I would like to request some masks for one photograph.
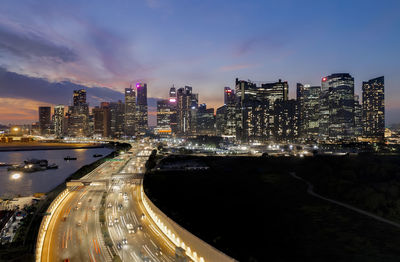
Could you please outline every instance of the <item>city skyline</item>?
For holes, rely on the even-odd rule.
[[[328,5],[313,1],[305,3],[268,3],[257,1],[250,5],[232,1],[229,6],[216,2],[203,2],[187,6],[169,2],[148,1],[129,3],[117,3],[114,7],[101,2],[95,6],[85,3],[48,3],[20,2],[16,4],[5,0],[0,21],[0,54],[2,58],[0,80],[2,114],[0,123],[7,124],[13,120],[28,123],[37,120],[36,107],[70,103],[57,97],[58,86],[69,82],[48,84],[47,88],[36,87],[26,88],[32,77],[42,78],[57,82],[68,81],[88,87],[94,97],[88,99],[91,106],[99,105],[101,101],[118,101],[109,97],[123,97],[123,90],[136,81],[148,83],[148,98],[167,98],[167,89],[174,85],[179,88],[188,85],[199,91],[199,103],[204,103],[216,109],[223,104],[223,88],[227,86],[234,88],[234,78],[268,81],[273,82],[280,78],[289,83],[289,96],[294,99],[297,83],[319,85],[321,77],[334,73],[350,73],[355,79],[355,93],[361,95],[362,82],[384,75],[386,92],[386,124],[400,122],[400,98],[397,53],[399,20],[395,12],[399,4],[392,0],[379,5],[372,1],[363,1],[348,3],[339,0]],[[11,81],[11,73],[7,72],[14,72],[26,77],[22,84]],[[153,120],[156,104],[154,100],[149,103],[150,116]],[[240,12],[252,14],[252,19],[240,19]],[[328,19],[331,13],[336,15],[341,19]],[[284,10],[284,16],[272,10]],[[313,10],[326,10],[319,13]],[[11,111],[11,107],[20,107]],[[22,86],[19,90],[14,86]]]

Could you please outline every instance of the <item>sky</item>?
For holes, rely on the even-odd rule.
[[[321,77],[334,73],[348,72],[355,78],[355,92],[361,96],[361,82],[380,76],[385,76],[386,114],[387,124],[400,122],[400,1],[383,0],[379,1],[287,0],[274,1],[198,0],[171,1],[167,0],[119,0],[109,1],[2,0],[0,12],[0,123],[29,123],[38,120],[37,107],[41,105],[70,104],[74,87],[85,87],[88,91],[90,106],[96,106],[102,101],[123,99],[123,89],[138,81],[147,82],[150,110],[154,111],[156,98],[166,98],[170,86],[181,87],[189,84],[199,96],[199,102],[215,108],[223,105],[223,86],[234,87],[235,78],[256,81],[275,81],[281,79],[289,82],[290,97],[294,98],[296,83],[320,85]]]

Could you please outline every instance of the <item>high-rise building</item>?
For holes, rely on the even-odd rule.
[[[173,85],[170,89],[169,94],[169,104],[171,112],[170,119],[170,125],[172,134],[177,134],[178,132],[177,113],[177,94],[176,90],[174,86]]]
[[[227,106],[226,104],[216,109],[216,134],[217,136],[221,136],[225,135],[227,123]]]
[[[380,142],[384,142],[385,122],[385,113],[384,90],[384,76],[380,76],[382,77],[375,78],[363,83],[362,88],[362,95],[363,99],[362,103],[363,115],[363,137],[364,137],[372,141]]]
[[[38,114],[39,112],[39,124],[40,134],[43,135],[48,135],[50,134],[51,118],[51,107],[39,107]]]
[[[299,119],[298,115],[299,115],[298,101],[292,99],[290,100],[276,100],[274,107],[274,121],[275,119],[274,128],[274,139],[280,141],[285,141],[289,142],[293,141],[298,138],[299,124]]]
[[[165,100],[161,100],[157,101],[157,126],[155,130],[158,135],[165,136],[169,136],[172,134],[171,121],[171,117],[174,113],[175,115],[174,109],[170,101],[170,99],[163,99]]]
[[[100,109],[98,106],[92,109],[94,128],[93,126],[93,131],[94,135],[102,137],[110,137],[111,131],[111,116],[110,112],[109,103],[103,102],[102,101]]]
[[[57,138],[60,138],[64,136],[65,128],[64,130],[65,124],[65,119],[64,112],[65,108],[64,105],[58,105],[54,107],[54,133]]]
[[[74,90],[73,97],[73,105],[68,107],[68,112],[67,116],[68,122],[68,135],[74,137],[84,137],[89,135],[89,106],[86,101],[86,90],[82,89],[80,90]]]
[[[297,82],[297,99],[299,111],[298,118],[299,116],[299,136],[307,140],[317,140],[319,133],[319,111],[321,90],[321,86],[316,86],[304,85]]]
[[[240,115],[236,117],[237,121],[236,126],[236,132],[237,138],[244,142],[259,141],[265,141],[273,138],[275,121],[274,116],[274,106],[277,101],[286,101],[288,98],[288,84],[286,81],[282,82],[281,80],[273,83],[256,83],[249,81],[240,80],[236,79],[236,92],[237,101],[236,105],[240,110]]]
[[[143,135],[147,132],[148,128],[148,114],[147,93],[147,84],[145,83],[138,83],[136,84],[137,96],[137,128],[138,134]]]
[[[345,140],[354,140],[354,79],[349,73],[340,73],[334,74],[322,78],[321,87],[320,125],[319,129],[320,131],[320,139],[328,139],[332,141]]]
[[[229,87],[224,87],[224,104],[226,105],[230,104],[234,104],[236,102],[235,91],[233,90]]]
[[[125,136],[131,137],[132,136],[136,136],[137,127],[136,118],[136,95],[134,90],[130,87],[131,88],[125,88],[125,119],[124,123],[125,129]]]
[[[183,87],[185,88],[179,88],[177,91],[177,132],[182,135],[191,135],[195,134],[196,130],[196,120],[198,104],[198,94],[192,94],[192,87],[188,86]]]
[[[363,132],[362,113],[362,105],[360,104],[359,97],[360,96],[356,95],[354,97],[354,134],[356,138],[357,138],[361,137]]]
[[[119,102],[110,102],[109,106],[110,110],[110,128],[111,136],[117,138],[121,138],[124,134],[124,115],[125,107],[121,100],[117,101]]]
[[[199,105],[197,113],[197,129],[196,134],[199,135],[215,135],[215,124],[214,109],[212,108],[207,108],[206,103],[205,105],[204,103]]]

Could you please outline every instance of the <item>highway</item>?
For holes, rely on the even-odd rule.
[[[81,179],[87,181],[93,181],[91,185],[73,187],[68,195],[54,211],[43,244],[41,261],[112,261],[114,254],[118,254],[122,261],[175,261],[175,247],[148,219],[141,203],[140,194],[145,163],[148,158],[150,151],[134,144],[130,152],[120,156],[116,159],[104,163]],[[100,207],[103,195],[105,199],[105,223],[102,228],[107,228],[113,244],[111,248],[105,245],[99,214]],[[109,181],[108,186],[100,182]]]

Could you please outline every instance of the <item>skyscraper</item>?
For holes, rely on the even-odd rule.
[[[372,141],[380,142],[384,142],[385,120],[385,113],[384,90],[384,76],[382,76],[362,83],[362,95],[363,99],[362,103],[363,115],[363,124],[364,122],[363,137],[364,137]]]
[[[235,102],[235,91],[233,90],[229,87],[224,87],[224,104],[226,105],[230,104],[234,104]]]
[[[51,116],[51,107],[39,107],[38,114],[39,112],[39,124],[40,134],[43,135],[48,135],[50,134]]]
[[[134,90],[130,87],[131,88],[125,88],[125,135],[129,137],[134,136],[136,136],[137,125],[136,120],[136,95]]]
[[[299,134],[303,139],[310,140],[315,140],[318,138],[319,130],[319,111],[321,90],[321,86],[316,86],[304,85],[297,82],[297,88],[296,92],[297,96],[299,117]]]
[[[235,118],[239,121],[236,124],[236,132],[237,138],[244,142],[259,141],[265,141],[273,138],[274,132],[275,117],[274,112],[275,103],[279,101],[287,101],[288,97],[288,82],[279,80],[278,82],[268,83],[258,83],[236,79],[236,86],[237,108],[240,108],[240,115]]]
[[[171,121],[171,116],[175,113],[173,107],[170,102],[170,99],[163,99],[165,100],[161,100],[157,101],[157,122],[156,133],[162,136],[168,136],[172,134]]]
[[[170,119],[170,125],[172,134],[176,134],[178,133],[177,118],[177,94],[176,89],[173,85],[170,89],[169,94],[169,104],[171,112]]]
[[[147,93],[147,84],[145,83],[138,83],[136,84],[137,96],[137,122],[138,134],[143,135],[145,134],[148,129],[148,114]]]
[[[185,88],[179,88],[177,91],[177,132],[182,135],[189,135],[195,134],[196,130],[196,119],[198,104],[198,94],[192,94],[192,87],[188,86],[183,87]]]
[[[197,113],[197,127],[196,134],[199,135],[215,135],[215,124],[214,109],[212,108],[207,108],[206,103],[205,105],[204,103],[199,105]]]
[[[54,133],[57,138],[60,138],[64,136],[64,128],[65,124],[64,109],[65,109],[64,105],[58,105],[54,107]]]
[[[74,137],[83,137],[89,135],[89,106],[86,101],[86,90],[81,89],[79,90],[74,90],[73,95],[73,105],[69,106],[68,111],[67,117],[68,121],[68,135]]]
[[[111,136],[117,138],[121,138],[124,134],[124,115],[125,107],[124,103],[120,100],[117,102],[110,102],[109,106],[110,110],[110,128]]]
[[[354,97],[354,125],[355,123],[354,131],[354,135],[358,138],[362,136],[363,132],[362,113],[362,105],[360,104],[359,97],[360,96],[356,95]]]
[[[102,102],[100,108],[98,107],[93,108],[92,110],[94,125],[93,131],[94,135],[96,135],[102,137],[109,137],[111,132],[111,116],[110,112],[109,103]]]
[[[354,132],[354,79],[349,73],[336,73],[322,78],[321,87],[322,87],[321,94],[321,115],[320,130],[321,138],[335,141],[342,140],[351,140],[355,139]]]

